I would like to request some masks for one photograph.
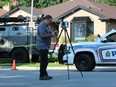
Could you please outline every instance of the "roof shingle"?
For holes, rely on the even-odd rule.
[[[42,9],[43,13],[47,14],[51,14],[54,18],[58,18],[57,17],[64,14],[69,11],[78,6],[87,8],[87,9],[92,11],[94,14],[94,12],[104,16],[104,17],[113,18],[111,19],[116,19],[116,14],[115,16],[116,12],[116,7],[108,6],[110,5],[103,4],[89,0],[73,0],[75,1],[71,1],[57,5],[56,5]]]

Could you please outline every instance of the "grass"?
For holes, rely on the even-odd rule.
[[[49,59],[49,63],[48,66],[51,67],[58,67],[67,66],[64,64],[60,64],[57,62],[58,60],[57,56],[54,56],[54,58]],[[1,60],[0,58],[0,66],[12,66],[12,60],[10,58],[6,59],[2,58]],[[40,65],[40,63],[16,63],[16,66],[20,66],[29,67],[39,67]],[[6,63],[6,61],[7,61],[7,62]]]
[[[38,66],[39,68],[40,64],[41,63],[19,63],[15,64],[18,66],[31,67],[37,67]],[[61,64],[57,63],[59,62],[55,62],[53,63],[49,63],[48,66],[51,67],[60,67],[65,66],[67,65]],[[12,66],[12,63],[1,63],[0,66]]]
[[[41,63],[33,63],[29,64],[30,63],[26,64],[22,64],[18,66],[26,66],[33,67],[37,67],[38,66],[39,68],[40,64]],[[48,66],[51,67],[59,67],[64,66],[66,65],[62,65],[57,62],[53,62],[55,63],[49,63]]]

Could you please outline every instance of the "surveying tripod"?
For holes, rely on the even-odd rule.
[[[75,52],[72,45],[71,40],[68,33],[66,28],[62,28],[62,29],[58,37],[55,45],[53,49],[53,52],[51,53],[54,53],[55,48],[58,42],[59,42],[59,38],[60,38],[63,31],[64,31],[65,42],[64,47],[65,45],[64,50],[64,54],[66,54],[67,62],[67,69],[68,75],[68,79],[70,79],[69,68],[68,60],[68,56],[67,43],[67,38],[68,38],[70,45],[74,55],[75,55]],[[81,70],[80,72],[82,77],[83,77],[83,74]],[[60,63],[61,63],[61,62],[60,61]]]

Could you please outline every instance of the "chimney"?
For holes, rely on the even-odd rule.
[[[10,7],[9,3],[2,7],[3,8],[3,10],[8,11],[10,11]]]

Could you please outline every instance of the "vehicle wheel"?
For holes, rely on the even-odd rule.
[[[16,62],[21,63],[28,62],[29,61],[29,57],[28,54],[25,49],[21,48],[17,48],[16,50],[15,48],[11,54],[11,58],[16,60]]]
[[[75,58],[75,64],[76,68],[80,71],[90,71],[94,69],[95,67],[95,63],[94,59],[90,56],[86,54],[79,54],[81,55],[77,55]]]

